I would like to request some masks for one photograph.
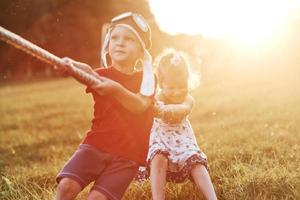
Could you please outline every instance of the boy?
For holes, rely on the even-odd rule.
[[[149,135],[153,119],[151,105],[154,92],[154,76],[152,72],[152,60],[150,55],[147,50],[151,45],[151,35],[149,26],[140,15],[133,13],[124,13],[112,19],[110,27],[103,43],[102,54],[103,64],[107,66],[107,57],[112,61],[110,67],[93,71],[88,65],[74,61],[68,58],[64,58],[66,65],[72,65],[79,68],[92,75],[101,81],[101,84],[94,85],[87,87],[86,92],[92,93],[94,101],[94,116],[91,127],[82,143],[58,175],[56,179],[58,183],[55,198],[57,200],[61,199],[66,200],[76,198],[77,194],[91,182],[95,181],[93,186],[88,196],[88,199],[105,199],[116,200],[121,199],[123,195],[137,171],[139,164],[145,162],[148,147]],[[135,66],[138,60],[143,60],[143,71],[136,71]],[[64,70],[69,69],[66,66]]]

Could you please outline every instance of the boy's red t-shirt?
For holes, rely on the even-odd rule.
[[[148,150],[150,129],[151,129],[153,120],[153,112],[151,107],[142,113],[138,114],[135,114],[125,109],[117,100],[110,96],[100,96],[92,89],[89,86],[86,90],[87,93],[91,92],[94,100],[94,116],[91,128],[87,133],[86,137],[83,142],[85,144],[89,144],[103,151],[111,153],[140,163],[145,164],[147,154]],[[109,78],[118,82],[129,90],[135,93],[139,92],[142,79],[142,72],[137,72],[133,74],[129,75],[123,73],[112,67],[107,68],[103,68],[95,70],[99,75]]]

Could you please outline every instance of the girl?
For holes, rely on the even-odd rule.
[[[150,178],[152,191],[152,195],[154,200],[165,198],[165,187],[166,181],[180,182],[184,181],[188,177],[192,179],[198,188],[204,195],[206,199],[217,199],[212,183],[207,170],[207,159],[205,154],[199,149],[191,126],[187,118],[192,108],[194,100],[188,91],[190,78],[189,65],[182,53],[172,50],[168,50],[163,53],[158,62],[157,71],[158,84],[160,89],[156,96],[156,116],[154,119],[150,137],[150,144],[147,159],[150,169]]]

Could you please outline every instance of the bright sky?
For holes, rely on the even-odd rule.
[[[219,37],[233,38],[237,40],[249,43],[255,43],[271,37],[279,32],[287,21],[292,18],[300,18],[300,0],[149,0],[150,6],[158,24],[163,31],[172,34],[182,33],[191,34],[196,34],[200,33],[207,37]]]

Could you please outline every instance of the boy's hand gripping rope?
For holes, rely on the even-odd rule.
[[[30,55],[35,57],[41,60],[54,66],[66,66],[66,64],[62,61],[62,59],[41,48],[16,34],[13,33],[0,26],[0,40],[2,40],[7,43],[29,54]],[[89,86],[90,85],[100,84],[102,80],[100,80],[78,68],[77,68],[72,65],[67,65],[70,69],[70,72],[72,76],[78,79],[83,83]]]

